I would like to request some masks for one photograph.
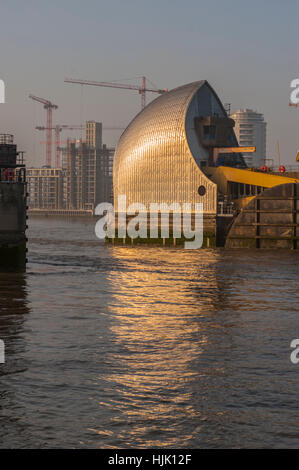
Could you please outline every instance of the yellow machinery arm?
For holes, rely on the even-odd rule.
[[[229,183],[237,183],[265,188],[269,188],[283,184],[292,183],[299,183],[299,179],[290,177],[255,171],[250,169],[241,169],[221,166],[219,167],[208,167],[205,172],[208,177],[215,183],[217,183],[218,191],[224,195],[231,196],[229,189]],[[237,198],[233,198],[239,207],[242,207],[248,203],[254,196],[247,197],[243,197]]]

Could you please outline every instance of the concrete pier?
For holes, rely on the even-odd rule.
[[[26,229],[26,190],[24,182],[0,182],[0,268],[15,270],[24,270],[26,263],[26,237],[25,233]]]

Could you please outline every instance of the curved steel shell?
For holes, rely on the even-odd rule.
[[[120,138],[115,154],[113,171],[115,207],[117,211],[117,199],[119,195],[126,195],[128,205],[135,203],[144,203],[148,209],[150,203],[203,203],[204,213],[215,214],[217,205],[217,186],[204,175],[199,166],[201,161],[208,162],[208,151],[201,146],[194,129],[194,117],[198,116],[218,114],[222,117],[226,115],[224,108],[214,91],[206,81],[199,81],[179,87],[164,94],[152,102],[134,118]],[[199,186],[204,186],[206,190],[204,195],[199,195],[198,190]]]

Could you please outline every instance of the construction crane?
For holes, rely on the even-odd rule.
[[[141,86],[136,85],[122,84],[114,82],[104,82],[92,81],[77,79],[66,78],[64,81],[66,83],[74,83],[76,84],[87,85],[105,87],[133,90],[137,91],[141,96],[141,109],[144,109],[146,105],[146,92],[162,94],[168,91],[167,89],[163,89],[147,88],[146,83],[146,77],[142,77],[142,82]]]
[[[36,129],[40,131],[46,131],[51,133],[53,129],[55,133],[55,167],[58,168],[60,164],[60,156],[59,152],[60,142],[60,133],[65,129],[73,130],[82,129],[83,127],[84,126],[73,125],[75,126],[65,125],[56,125],[56,126],[48,128],[48,127],[41,126],[37,126]],[[46,143],[47,144],[48,142],[48,137]]]
[[[85,128],[85,126],[81,125],[57,125],[51,128],[50,127],[50,131],[54,130],[55,134],[55,167],[59,169],[60,163],[60,133],[64,130],[81,130]],[[104,130],[122,130],[125,128],[123,127],[103,127]],[[41,131],[49,130],[47,127],[42,126],[38,126],[34,129]]]
[[[58,106],[54,104],[50,101],[42,98],[37,97],[31,94],[29,94],[29,98],[42,104],[43,104],[47,112],[47,121],[46,128],[45,128],[47,132],[46,141],[46,165],[51,167],[52,139],[52,113],[53,109],[58,109]]]

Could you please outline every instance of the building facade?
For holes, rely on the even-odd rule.
[[[100,148],[91,147],[85,142],[81,140],[68,140],[64,160],[64,165],[63,169],[64,175],[64,194],[65,208],[69,209],[94,210],[97,205],[101,202],[112,202],[112,175],[114,152],[115,149],[109,148],[104,145]]]
[[[63,175],[61,167],[55,169],[46,167],[44,168],[31,168],[27,169],[26,176],[27,181],[28,203],[30,209],[60,209],[63,205]]]
[[[112,169],[113,165],[114,149],[108,148],[102,144],[102,124],[94,121],[86,121],[85,139],[68,139],[66,146],[62,151],[62,168],[35,168],[29,169],[27,175],[29,198],[29,208],[32,210],[36,209],[49,210],[63,210],[72,211],[76,210],[93,212],[98,203],[103,202],[111,202],[112,198]]]
[[[109,148],[104,144],[102,148],[98,153],[98,176],[99,180],[98,183],[99,187],[98,198],[98,202],[112,202],[113,198],[113,164],[114,158],[115,148]]]
[[[100,150],[102,147],[102,123],[97,122],[93,121],[86,121],[86,125],[85,132],[86,133],[85,138],[86,144],[88,147],[95,148]]]
[[[266,157],[266,123],[262,114],[256,112],[250,109],[241,109],[232,114],[231,117],[235,122],[235,127],[234,129],[240,146],[256,146],[256,152],[254,153],[243,154],[244,159],[248,167],[258,168],[263,164]]]
[[[92,147],[87,146],[87,144],[81,140],[74,140],[68,139],[67,144],[63,167],[64,175],[64,208],[68,209],[93,210],[97,200],[99,188],[98,185],[98,162],[96,149]]]
[[[0,134],[0,232],[0,265],[1,271],[24,271],[26,264],[26,231],[27,227],[26,220],[27,199],[26,180],[26,171],[23,159],[23,152],[19,152],[15,144],[13,135],[9,134]]]
[[[69,139],[64,154],[63,164],[64,176],[64,200],[66,209],[94,210],[99,202],[111,202],[112,186],[112,174],[114,150],[102,144],[102,124],[94,121],[87,121],[85,140],[74,140]]]

